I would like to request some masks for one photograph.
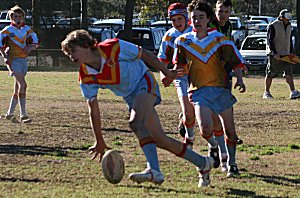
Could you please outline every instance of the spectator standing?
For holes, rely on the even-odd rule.
[[[273,78],[277,77],[282,72],[289,87],[290,91],[290,99],[296,99],[300,97],[300,92],[295,89],[292,70],[294,66],[290,63],[280,60],[283,57],[288,56],[292,57],[296,55],[293,54],[292,35],[292,29],[291,24],[289,21],[292,17],[291,13],[288,9],[283,9],[279,14],[278,18],[268,26],[267,37],[267,44],[268,64],[266,69],[265,86],[265,90],[263,96],[264,99],[273,99],[270,89],[272,82]]]

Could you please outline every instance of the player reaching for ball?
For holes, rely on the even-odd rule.
[[[120,39],[110,39],[97,44],[95,40],[84,30],[75,30],[68,34],[65,39],[61,44],[63,52],[74,62],[80,64],[79,74],[80,86],[83,95],[87,101],[92,129],[95,135],[95,144],[89,148],[92,159],[101,158],[108,147],[105,142],[101,130],[101,123],[100,110],[97,98],[98,89],[110,89],[115,95],[123,97],[128,106],[130,112],[129,125],[138,139],[139,144],[143,151],[147,162],[147,167],[145,171],[137,173],[133,173],[129,175],[130,179],[138,183],[147,182],[151,182],[155,184],[160,184],[164,181],[164,177],[160,169],[157,152],[157,147],[164,149],[178,156],[187,160],[197,166],[200,174],[208,175],[214,161],[212,158],[202,156],[187,147],[187,145],[167,136],[164,132],[161,125],[159,117],[154,106],[160,103],[161,99],[158,84],[152,73],[141,59],[148,63],[149,65],[162,72],[170,79],[174,79],[182,74],[182,70],[175,71],[167,69],[152,53],[138,46]],[[200,177],[199,186],[207,186],[210,182],[209,177]]]

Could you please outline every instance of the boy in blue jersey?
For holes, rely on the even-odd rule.
[[[165,64],[166,68],[171,62],[172,64],[172,60],[174,49],[174,42],[177,37],[185,33],[192,31],[192,27],[188,24],[188,15],[187,11],[186,6],[180,3],[172,3],[168,8],[168,15],[172,23],[173,27],[166,32],[164,36],[157,56],[160,61]],[[176,88],[182,111],[179,117],[180,121],[178,128],[180,134],[184,137],[184,141],[188,146],[188,147],[192,148],[195,137],[194,134],[194,128],[195,120],[194,109],[188,98],[188,94],[187,90],[188,86],[188,83],[185,77],[180,77],[176,79],[175,78],[174,83]],[[161,80],[164,86],[168,86],[172,81],[165,77],[161,72]]]
[[[158,56],[159,60],[167,65],[172,63],[172,59],[174,51],[174,43],[175,39],[183,34],[187,33],[192,31],[192,27],[188,23],[188,15],[186,7],[180,3],[174,3],[169,6],[168,11],[168,15],[172,23],[172,28],[166,32],[162,40]],[[184,141],[188,146],[192,148],[195,139],[194,130],[195,118],[194,107],[190,102],[188,96],[188,74],[183,75],[185,76],[175,79],[174,83],[177,90],[177,94],[179,99],[182,111],[182,121],[180,118],[180,123],[178,127],[180,134],[184,137]],[[220,120],[217,116],[213,116],[214,118],[214,126],[213,131],[216,139],[220,147],[214,148],[209,147],[209,156],[213,157],[215,160],[214,166],[215,168],[219,167],[221,162],[221,171],[227,171],[227,153],[224,138],[224,132]],[[172,82],[163,75],[161,75],[161,80],[164,86],[168,86]],[[222,152],[219,154],[219,150]]]
[[[129,178],[134,181],[139,183],[146,182],[151,182],[155,184],[160,184],[164,181],[164,177],[160,169],[157,153],[157,147],[164,149],[172,153],[189,161],[198,167],[200,174],[209,174],[214,160],[212,158],[202,156],[190,149],[184,144],[166,135],[163,130],[157,113],[155,109],[155,105],[159,104],[161,99],[158,85],[152,73],[147,67],[141,59],[156,69],[164,73],[165,76],[170,79],[175,79],[178,75],[182,75],[182,70],[174,71],[167,68],[150,52],[138,46],[120,39],[110,39],[98,44],[92,38],[86,30],[75,30],[67,35],[65,39],[61,44],[63,52],[74,62],[80,64],[79,74],[80,86],[83,96],[86,98],[89,111],[91,125],[95,136],[95,144],[89,148],[92,159],[101,158],[108,147],[102,135],[100,110],[97,98],[98,89],[110,89],[115,95],[123,97],[128,106],[130,114],[129,125],[136,136],[146,158],[147,166],[146,170],[142,172],[129,174]],[[208,180],[201,181],[199,186],[207,186],[210,182],[209,178]]]

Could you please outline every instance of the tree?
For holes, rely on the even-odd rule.
[[[133,9],[134,11],[135,0],[128,0],[126,1],[126,5],[125,24],[124,30],[119,36],[119,38],[129,41],[132,41],[133,34],[132,29]]]
[[[88,28],[87,11],[87,6],[88,8],[87,1],[88,0],[81,0],[81,25],[80,23],[81,28],[86,29]]]
[[[37,33],[41,32],[40,31],[40,13],[39,8],[40,0],[32,0],[32,18],[33,30]]]

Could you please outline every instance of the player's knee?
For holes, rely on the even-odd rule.
[[[139,131],[139,130],[143,124],[140,120],[134,119],[130,120],[129,121],[129,126],[134,132]]]
[[[206,136],[207,135],[211,134],[212,132],[212,126],[211,126],[208,124],[202,124],[200,128],[201,133]]]
[[[195,124],[195,118],[187,117],[185,118],[187,119],[183,120],[183,124],[188,128],[193,127]]]
[[[226,139],[227,139],[231,142],[237,142],[238,138],[235,132],[226,132]]]

